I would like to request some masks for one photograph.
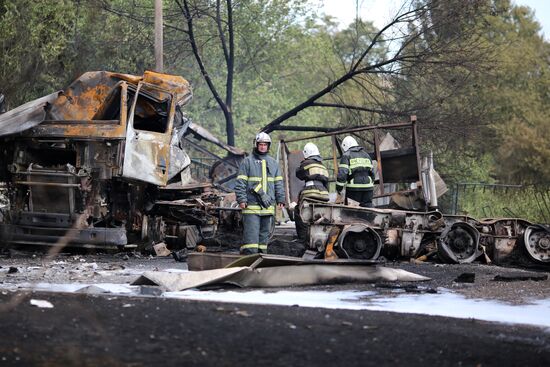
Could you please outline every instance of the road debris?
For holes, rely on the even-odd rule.
[[[530,281],[528,280],[537,281],[543,281],[548,279],[548,274],[544,274],[517,272],[518,273],[504,274],[500,274],[495,276],[493,280],[496,281],[512,282],[513,281]]]
[[[185,273],[157,272],[145,272],[131,284],[134,285],[158,285],[169,291],[176,291],[216,284],[229,284],[244,287],[286,287],[312,285],[362,282],[393,281],[425,281],[430,279],[401,269],[383,267],[372,262],[337,260],[338,261],[306,260],[284,256],[257,254],[240,258],[224,268],[199,271],[192,271]]]
[[[53,304],[48,301],[44,300],[35,299],[31,299],[30,301],[30,305],[40,308],[54,308]]]
[[[459,283],[474,283],[475,281],[475,273],[462,273],[456,278],[455,278],[454,282]]]

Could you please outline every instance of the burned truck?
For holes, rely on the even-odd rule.
[[[236,148],[224,145],[186,117],[182,108],[192,99],[192,91],[188,82],[182,77],[147,71],[141,76],[100,71],[85,73],[67,88],[30,102],[0,115],[0,178],[8,197],[9,207],[3,209],[0,227],[0,244],[37,244],[50,245],[61,243],[72,246],[117,248],[134,247],[138,244],[166,241],[176,246],[194,246],[199,237],[210,235],[218,229],[220,215],[219,208],[223,206],[224,195],[216,192],[208,182],[195,182],[188,172],[191,160],[182,145],[183,137],[194,134],[211,141],[235,156],[244,154]]]
[[[523,265],[550,264],[550,226],[532,223],[522,218],[491,218],[478,220],[466,215],[447,215],[438,211],[438,198],[447,190],[445,185],[433,168],[433,160],[429,154],[421,158],[416,129],[416,119],[413,115],[410,122],[332,130],[311,136],[282,140],[280,152],[288,197],[287,205],[298,201],[298,194],[303,185],[293,174],[302,157],[301,151],[293,151],[288,147],[292,143],[319,139],[332,140],[332,156],[325,160],[336,173],[339,144],[338,135],[359,134],[374,147],[371,154],[376,162],[377,176],[373,202],[377,208],[364,208],[349,202],[345,205],[308,199],[301,202],[299,211],[302,221],[310,226],[306,245],[310,256],[328,259],[343,258],[374,260],[382,258],[391,259],[412,259],[423,260],[433,257],[448,263],[467,263],[480,259],[498,264],[518,264]],[[392,131],[410,143],[402,146],[387,131]]]

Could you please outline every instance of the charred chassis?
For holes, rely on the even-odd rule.
[[[84,247],[135,247],[137,243],[151,243],[163,241],[178,247],[194,247],[198,239],[215,233],[220,223],[220,206],[224,197],[211,189],[211,185],[194,182],[188,175],[190,159],[180,144],[185,134],[205,132],[186,118],[182,110],[193,94],[187,80],[177,76],[148,72],[141,76],[103,72],[87,72],[64,90],[28,103],[0,116],[0,180],[6,185],[10,206],[3,213],[0,225],[0,242],[7,244],[25,244],[52,245],[58,243]]]
[[[505,218],[477,220],[468,216],[452,215],[444,215],[438,211],[430,211],[426,212],[354,207],[322,202],[307,199],[302,202],[301,212],[302,220],[310,225],[308,247],[326,258],[334,257],[364,259],[376,259],[383,256],[389,259],[406,258],[425,258],[436,254],[441,261],[451,263],[470,263],[482,256],[489,262],[500,264],[510,263],[527,265],[531,262],[550,265],[550,230],[549,226],[535,225],[526,220],[518,218]]]
[[[406,258],[425,259],[436,255],[440,261],[455,263],[469,263],[483,256],[486,262],[501,264],[512,263],[524,265],[541,264],[550,264],[550,226],[535,224],[520,218],[477,219],[459,215],[445,215],[438,211],[438,197],[446,191],[445,185],[434,170],[431,156],[420,157],[415,116],[411,116],[410,122],[339,129],[328,129],[325,133],[293,139],[281,140],[281,155],[287,193],[287,204],[298,201],[298,194],[303,184],[293,176],[302,156],[300,151],[290,151],[288,143],[313,140],[323,138],[332,140],[332,162],[333,168],[336,173],[339,144],[338,135],[370,133],[372,138],[363,140],[371,143],[373,147],[372,155],[377,164],[377,184],[374,195],[376,208],[371,209],[305,199],[300,205],[300,215],[303,222],[309,225],[308,248],[313,256],[328,258],[376,259],[382,256],[389,259]],[[410,136],[410,143],[407,147],[392,143],[393,138],[386,135],[382,141],[379,136],[388,131],[406,132],[400,136]],[[416,188],[411,189],[412,183]]]

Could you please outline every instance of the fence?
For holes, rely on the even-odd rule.
[[[550,185],[513,185],[478,183],[457,183],[452,187],[451,194],[452,195],[451,210],[451,214],[466,214],[478,218],[516,217],[526,219],[538,223],[550,223]]]
[[[211,166],[218,160],[214,158],[204,157],[191,157],[191,163],[190,167],[191,171],[191,177],[198,181],[209,181],[209,174]]]

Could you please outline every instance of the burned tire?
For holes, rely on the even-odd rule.
[[[479,247],[479,240],[480,236],[478,230],[471,225],[465,222],[459,222],[454,224],[444,230],[438,241],[438,255],[442,261],[449,263],[471,263],[482,254],[482,253]]]
[[[347,227],[343,230],[338,239],[337,251],[340,257],[344,257],[363,260],[374,260],[379,257],[382,246],[382,242],[380,236],[372,229],[363,225],[355,225]]]
[[[528,254],[530,258],[540,263],[550,263],[550,228],[544,227],[546,226],[537,225],[535,226],[529,226],[526,230],[524,234],[524,244]]]

